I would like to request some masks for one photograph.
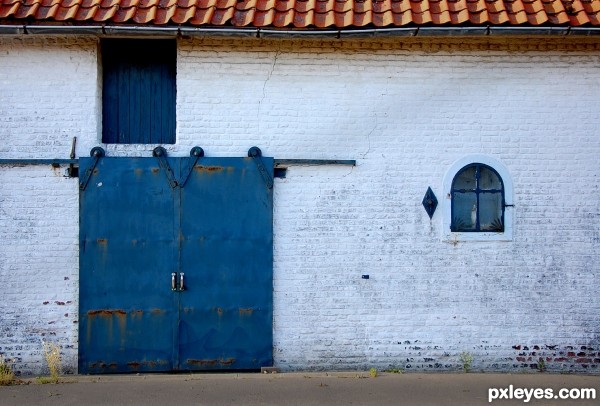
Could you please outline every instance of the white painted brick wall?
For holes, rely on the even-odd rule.
[[[274,337],[275,364],[284,370],[400,367],[412,370],[460,370],[460,352],[471,352],[475,370],[530,370],[543,355],[548,369],[598,372],[600,359],[600,305],[596,297],[600,273],[600,139],[597,132],[600,121],[600,51],[541,52],[506,50],[481,51],[425,45],[421,51],[361,44],[266,42],[181,40],[178,47],[177,144],[168,147],[172,155],[187,155],[191,146],[202,145],[207,156],[243,156],[253,144],[275,158],[326,158],[357,159],[357,167],[290,167],[286,179],[275,181]],[[52,297],[16,294],[23,289],[2,287],[2,313],[10,316],[0,324],[0,351],[15,357],[16,350],[3,347],[27,341],[36,327],[53,320],[60,300],[77,306],[77,184],[47,169],[0,168],[2,228],[1,271],[3,285],[14,275],[39,275],[27,285],[32,292],[50,291]],[[1,40],[0,45],[0,158],[67,156],[72,134],[79,137],[78,155],[86,155],[99,139],[97,54],[94,40]],[[431,222],[420,203],[429,185],[442,202],[444,173],[457,159],[473,153],[485,154],[503,162],[513,176],[515,209],[514,238],[512,242],[443,242],[439,207]],[[59,247],[67,253],[56,268],[70,270],[51,274],[24,261],[22,252],[8,249],[3,241],[19,229],[14,215],[29,224],[18,244],[27,253],[29,239],[44,241],[34,248],[41,257]],[[33,373],[41,361],[33,343],[21,352],[19,369]],[[76,345],[76,327],[69,315],[55,337],[65,346]],[[153,146],[107,146],[108,155],[149,155]],[[36,190],[37,212],[13,201],[25,198],[28,187]],[[45,239],[47,232],[42,226],[51,217],[57,239]],[[27,76],[24,60],[46,67]],[[71,201],[57,211],[44,202]],[[15,308],[29,310],[17,325]],[[74,97],[56,96],[57,83],[67,92]],[[72,350],[68,366],[76,369],[76,349]]]
[[[1,166],[0,171],[0,183],[2,187],[0,198],[0,276],[1,285],[0,295],[0,352],[17,367],[18,371],[37,374],[48,373],[43,354],[43,341],[60,345],[65,374],[76,372],[77,362],[78,280],[78,185],[76,180],[63,177],[60,170],[42,166],[28,167],[13,167]]]
[[[42,340],[60,345],[65,373],[77,372],[78,269],[78,180],[65,178],[65,167],[54,169],[49,166],[20,167],[0,166],[0,353],[13,362],[18,373],[48,374],[43,354]],[[68,39],[0,38],[0,158],[69,158],[73,136],[89,145],[97,135],[97,85],[96,41]]]

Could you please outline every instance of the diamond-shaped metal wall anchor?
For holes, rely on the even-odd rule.
[[[431,219],[436,209],[438,202],[436,197],[430,187],[428,187],[428,189],[423,199],[422,203],[426,211],[430,218]]]

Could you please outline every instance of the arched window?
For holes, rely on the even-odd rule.
[[[441,202],[443,211],[442,220],[442,239],[453,243],[461,241],[513,241],[513,220],[514,214],[512,178],[508,169],[503,163],[491,156],[482,154],[471,154],[463,157],[454,162],[445,173],[443,183],[444,197]]]
[[[499,174],[490,166],[480,163],[473,163],[462,168],[454,177],[451,189],[451,232],[504,232],[504,211],[505,205],[503,181]]]

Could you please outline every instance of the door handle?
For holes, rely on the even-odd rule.
[[[172,291],[176,291],[177,290],[176,281],[176,273],[171,273],[171,287]]]
[[[182,273],[184,272],[180,273],[180,284],[179,289],[180,291],[184,291],[185,290],[184,281],[184,273]]]

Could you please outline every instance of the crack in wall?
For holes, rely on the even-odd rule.
[[[266,79],[264,80],[262,88],[262,96],[258,103],[258,110],[257,114],[258,124],[257,128],[258,132],[257,136],[261,136],[261,116],[262,104],[266,97],[266,87],[272,76],[279,56],[281,52],[279,48],[275,53],[271,66]]]
[[[373,127],[367,135],[367,140],[368,146],[366,151],[362,154],[361,158],[363,159],[370,153],[371,149],[371,140],[370,138],[371,136],[374,132],[378,125],[378,118],[377,114],[374,114],[375,120],[375,122]]]

